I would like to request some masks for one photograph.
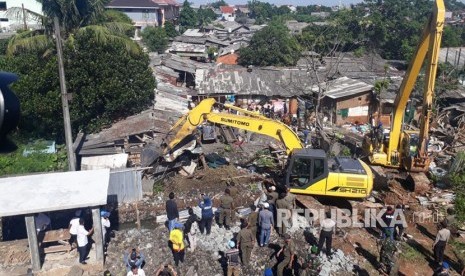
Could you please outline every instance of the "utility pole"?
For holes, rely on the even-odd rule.
[[[64,70],[63,59],[62,43],[61,38],[60,27],[58,17],[54,17],[54,22],[56,45],[57,49],[58,63],[59,75],[61,95],[62,103],[64,124],[65,130],[65,137],[67,152],[69,168],[70,171],[76,171],[76,161],[73,146],[70,118],[68,100],[68,96],[66,86],[65,74]]]
[[[23,18],[24,30],[27,30],[28,29],[27,26],[26,13],[23,2],[22,4],[22,8]]]

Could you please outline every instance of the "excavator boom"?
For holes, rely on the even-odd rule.
[[[423,31],[420,43],[417,48],[413,59],[409,66],[395,100],[389,137],[389,141],[376,149],[368,138],[365,139],[366,143],[365,148],[368,151],[370,163],[375,164],[392,167],[402,167],[409,171],[418,172],[427,172],[430,161],[427,155],[427,146],[429,127],[429,122],[431,115],[432,106],[440,46],[445,17],[445,8],[443,0],[436,0],[433,11]],[[409,132],[403,130],[404,113],[409,99],[421,69],[426,60],[425,84],[424,88],[422,113],[419,133]]]
[[[215,113],[211,111],[216,102],[213,98],[209,98],[202,101],[179,120],[169,132],[172,132],[179,128],[173,138],[167,143],[169,147],[165,150],[165,154],[172,150],[186,137],[194,132],[197,127],[206,121],[216,123],[233,127],[265,135],[280,141],[285,145],[287,154],[290,154],[293,149],[304,148],[297,134],[285,124],[237,107],[225,105],[225,107],[233,109],[247,115],[239,115],[228,113]]]
[[[285,124],[237,107],[229,105],[223,105],[232,110],[238,111],[241,115],[223,112],[214,112],[213,108],[216,103],[214,99],[209,98],[202,101],[179,120],[169,132],[165,141],[166,147],[164,153],[165,161],[172,162],[186,149],[195,150],[195,141],[192,136],[197,127],[206,122],[229,126],[268,136],[280,141],[285,145],[288,156],[287,170],[283,172],[284,180],[283,185],[291,188],[291,192],[302,194],[318,195],[353,198],[364,198],[370,194],[373,186],[373,176],[369,166],[360,160],[349,158],[341,158],[329,159],[324,151],[319,149],[310,149],[304,148],[297,134]]]

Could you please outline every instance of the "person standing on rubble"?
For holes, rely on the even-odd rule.
[[[267,246],[269,242],[270,234],[271,236],[271,231],[274,225],[274,219],[273,215],[271,211],[269,211],[269,206],[268,202],[263,204],[263,209],[259,212],[259,216],[260,236],[260,247]]]
[[[395,236],[397,240],[401,240],[404,232],[404,225],[401,219],[402,219],[402,217],[398,215],[396,219],[397,222],[394,226],[394,228]],[[404,209],[402,205],[398,204],[399,205],[396,205],[395,213],[399,214],[404,212]]]
[[[110,229],[111,225],[109,218],[110,214],[111,213],[104,210],[102,210],[101,213],[101,219],[102,235],[102,239],[104,251],[104,254],[106,254],[109,241],[109,234],[108,230]]]
[[[183,230],[183,224],[178,222],[177,221],[174,225],[174,229],[170,232],[170,239],[169,239],[175,264],[177,267],[179,264],[179,262],[183,263],[184,261],[185,252],[185,248]]]
[[[175,195],[173,192],[170,192],[169,196],[169,200],[166,201],[166,210],[168,221],[168,228],[170,233],[173,229],[175,224],[179,218],[179,214],[177,205],[175,199],[174,201]]]
[[[211,228],[214,215],[212,207],[212,203],[211,198],[204,194],[202,194],[202,201],[198,204],[201,209],[201,216],[202,214],[201,220],[199,226],[201,235],[202,233],[203,235],[206,229],[206,235],[210,235],[211,231]]]
[[[434,257],[435,261],[440,265],[442,265],[444,257],[444,252],[448,241],[450,237],[451,233],[449,229],[447,229],[447,225],[445,222],[441,222],[439,228],[440,226],[440,229],[437,234],[434,242],[432,248],[433,246]]]
[[[295,245],[291,238],[291,236],[287,233],[283,235],[283,236],[285,243],[285,245],[278,251],[277,256],[278,258],[282,253],[283,255],[283,260],[278,264],[277,269],[277,276],[283,276],[285,268],[286,269],[292,269],[293,261],[294,263],[295,251]]]
[[[229,230],[231,225],[231,212],[233,212],[234,208],[233,199],[230,195],[230,191],[228,187],[225,191],[223,196],[221,196],[220,201],[220,206],[221,210],[220,211],[219,222],[218,224],[220,228],[224,225],[226,230]]]
[[[394,225],[391,224],[393,224],[394,214],[394,208],[393,210],[392,206],[387,206],[387,207],[384,214],[382,216],[382,220],[384,224],[383,226],[382,224],[382,239],[384,239],[389,236],[390,240],[394,240]]]
[[[242,253],[242,263],[247,266],[250,262],[251,253],[254,246],[255,241],[255,237],[252,233],[248,227],[248,225],[247,221],[244,221],[242,225],[242,229],[238,232],[237,237],[237,245],[240,250]]]
[[[296,215],[294,211],[296,208],[296,197],[292,192],[291,194],[290,189],[288,186],[286,189],[286,196],[285,198],[289,205],[291,209],[291,227],[293,224],[295,218],[296,220]]]
[[[81,215],[81,210],[77,210],[76,212],[75,210],[75,215],[71,220],[69,224],[69,232],[71,237],[70,238],[69,243],[73,249],[74,247],[75,249],[75,244],[77,241],[77,231],[79,226],[79,222]]]
[[[286,193],[281,193],[278,200],[276,200],[276,217],[278,232],[279,235],[282,236],[287,232],[287,228],[286,227],[289,223],[289,221],[291,217],[291,209],[292,209],[291,205],[286,198]]]
[[[276,191],[276,187],[273,185],[268,188],[267,197],[267,201],[269,204],[270,205],[269,210],[273,213],[275,221],[276,221],[276,201],[279,197],[279,195]]]
[[[381,240],[381,246],[379,254],[380,256],[380,268],[385,274],[390,275],[398,275],[398,264],[397,260],[398,254],[398,250],[396,242],[392,239],[383,239],[385,240]]]
[[[253,235],[257,236],[257,229],[259,217],[259,214],[256,209],[257,209],[255,205],[251,205],[251,212],[248,217],[247,220],[249,227]]]
[[[239,250],[236,247],[235,249],[235,245],[234,241],[230,240],[228,244],[229,249],[225,252],[225,256],[227,260],[227,276],[240,276],[241,269],[240,264]]]
[[[331,211],[330,213],[329,211],[325,213],[325,219],[321,221],[320,226],[321,228],[318,243],[318,256],[322,250],[324,244],[326,241],[326,254],[328,258],[331,257],[332,241],[333,234],[335,231],[336,226],[336,222],[335,221],[331,219]]]
[[[228,183],[228,187],[230,191],[230,195],[235,201],[239,192],[238,187],[237,189],[236,184],[233,180],[229,180]],[[232,223],[235,223],[236,219],[236,215],[234,211],[232,211],[231,214],[231,219]]]
[[[77,232],[77,241],[79,256],[79,262],[82,264],[87,264],[86,261],[85,261],[90,250],[91,246],[88,242],[88,236],[92,235],[92,234],[94,230],[92,227],[88,232],[85,228],[84,225],[85,222],[83,218],[79,218],[79,224]]]
[[[187,236],[188,245],[189,247],[188,251],[190,252],[194,252],[197,244],[197,235],[198,229],[197,222],[200,220],[194,212],[192,208],[189,208],[188,211],[189,216],[187,220],[184,224],[184,235]]]
[[[302,264],[298,274],[301,276],[318,276],[321,270],[322,265],[318,258],[317,254],[318,250],[317,246],[313,245],[309,250],[309,254],[308,254],[306,259],[302,260]]]

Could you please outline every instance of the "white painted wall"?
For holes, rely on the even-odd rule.
[[[42,14],[42,5],[35,0],[0,0],[0,2],[6,2],[7,9],[14,7],[21,7],[23,3],[25,9],[31,10],[31,11]],[[23,22],[20,18],[19,20],[7,15],[5,11],[0,11],[0,27],[1,31],[13,31],[19,28],[23,28]],[[38,26],[39,22],[31,18],[27,18],[26,22],[29,28],[33,28]]]

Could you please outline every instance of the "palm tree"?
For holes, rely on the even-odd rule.
[[[53,37],[52,35],[54,31],[53,19],[57,17],[61,27],[63,42],[68,46],[73,47],[74,38],[84,34],[91,34],[97,43],[104,45],[109,44],[117,44],[124,45],[127,51],[132,54],[139,54],[141,50],[139,46],[127,36],[128,31],[133,29],[133,25],[126,22],[116,21],[107,21],[112,16],[107,16],[105,9],[106,0],[70,0],[66,1],[54,0],[37,0],[42,6],[43,15],[38,14],[26,9],[19,7],[10,8],[8,12],[18,18],[25,15],[30,16],[40,19],[43,28],[38,30],[26,30],[17,34],[10,39],[7,50],[7,54],[12,55],[24,51],[43,51],[48,54],[54,48]]]

